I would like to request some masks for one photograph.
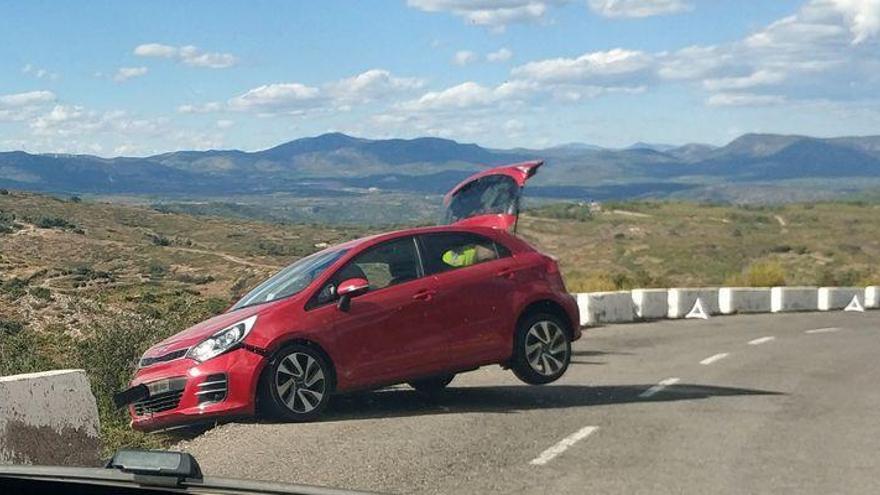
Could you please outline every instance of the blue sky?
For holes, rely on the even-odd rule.
[[[66,2],[1,0],[0,5],[0,149],[39,152],[90,153],[103,156],[144,155],[180,149],[236,148],[254,151],[299,137],[334,131],[375,138],[432,135],[497,147],[543,147],[572,141],[622,147],[636,141],[671,143],[702,142],[722,144],[745,132],[799,133],[823,136],[880,133],[880,0],[432,0],[188,2]]]

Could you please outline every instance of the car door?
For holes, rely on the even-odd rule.
[[[338,348],[342,350],[341,360],[343,365],[339,371],[345,375],[343,381],[354,387],[394,382],[429,372],[438,365],[445,343],[445,339],[435,319],[429,316],[434,292],[434,280],[423,275],[414,238],[408,236],[381,243],[356,256],[338,271],[318,295],[321,303],[328,304],[334,302],[336,298],[324,294],[334,293],[329,287],[351,278],[366,278],[371,286],[367,292],[352,299],[347,311],[335,308],[333,328]]]
[[[419,245],[426,274],[434,279],[436,290],[433,305],[448,341],[449,363],[455,367],[469,367],[507,357],[510,351],[508,335],[513,324],[512,296],[515,290],[515,261],[505,247],[484,236],[469,232],[454,231],[419,235]]]

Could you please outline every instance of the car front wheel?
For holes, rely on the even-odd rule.
[[[329,363],[323,355],[311,347],[299,344],[294,344],[285,347],[278,351],[269,363],[267,372],[264,376],[263,391],[266,397],[270,411],[275,416],[288,421],[309,421],[318,417],[326,407],[330,397],[332,371]]]
[[[554,315],[545,313],[540,313],[524,318],[517,327],[513,362],[511,367],[516,376],[525,383],[537,385],[550,383],[560,378],[565,372],[570,364],[571,354],[570,334],[567,330],[567,326],[561,319]]]

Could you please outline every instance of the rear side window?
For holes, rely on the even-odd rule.
[[[420,236],[420,241],[422,248],[422,259],[426,275],[449,271],[510,256],[509,250],[488,238],[473,233],[439,233]]]
[[[517,209],[517,202],[519,197],[520,187],[512,177],[504,175],[490,175],[476,180],[466,185],[453,196],[445,212],[445,223],[449,224],[478,215],[491,214],[514,214]]]

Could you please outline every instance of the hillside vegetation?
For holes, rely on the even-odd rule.
[[[110,395],[127,385],[138,357],[150,344],[224,309],[239,295],[290,261],[329,245],[387,228],[265,223],[236,219],[161,212],[145,207],[110,204],[0,190],[0,375],[65,367],[86,368],[98,399],[107,450],[122,444],[151,445],[162,440],[130,432],[125,415],[111,408]],[[880,282],[880,270],[876,262],[880,253],[880,206],[870,203],[801,205],[749,208],[666,202],[607,204],[597,213],[580,204],[552,204],[532,208],[520,221],[520,235],[560,259],[568,287],[574,291],[625,289],[638,286],[825,284],[845,285]]]
[[[880,204],[850,203],[795,204],[782,206],[740,207],[678,202],[607,203],[600,212],[590,213],[588,205],[556,204],[533,209],[520,221],[522,235],[560,258],[569,288],[574,291],[612,290],[645,287],[736,285],[861,285],[880,282]]]

